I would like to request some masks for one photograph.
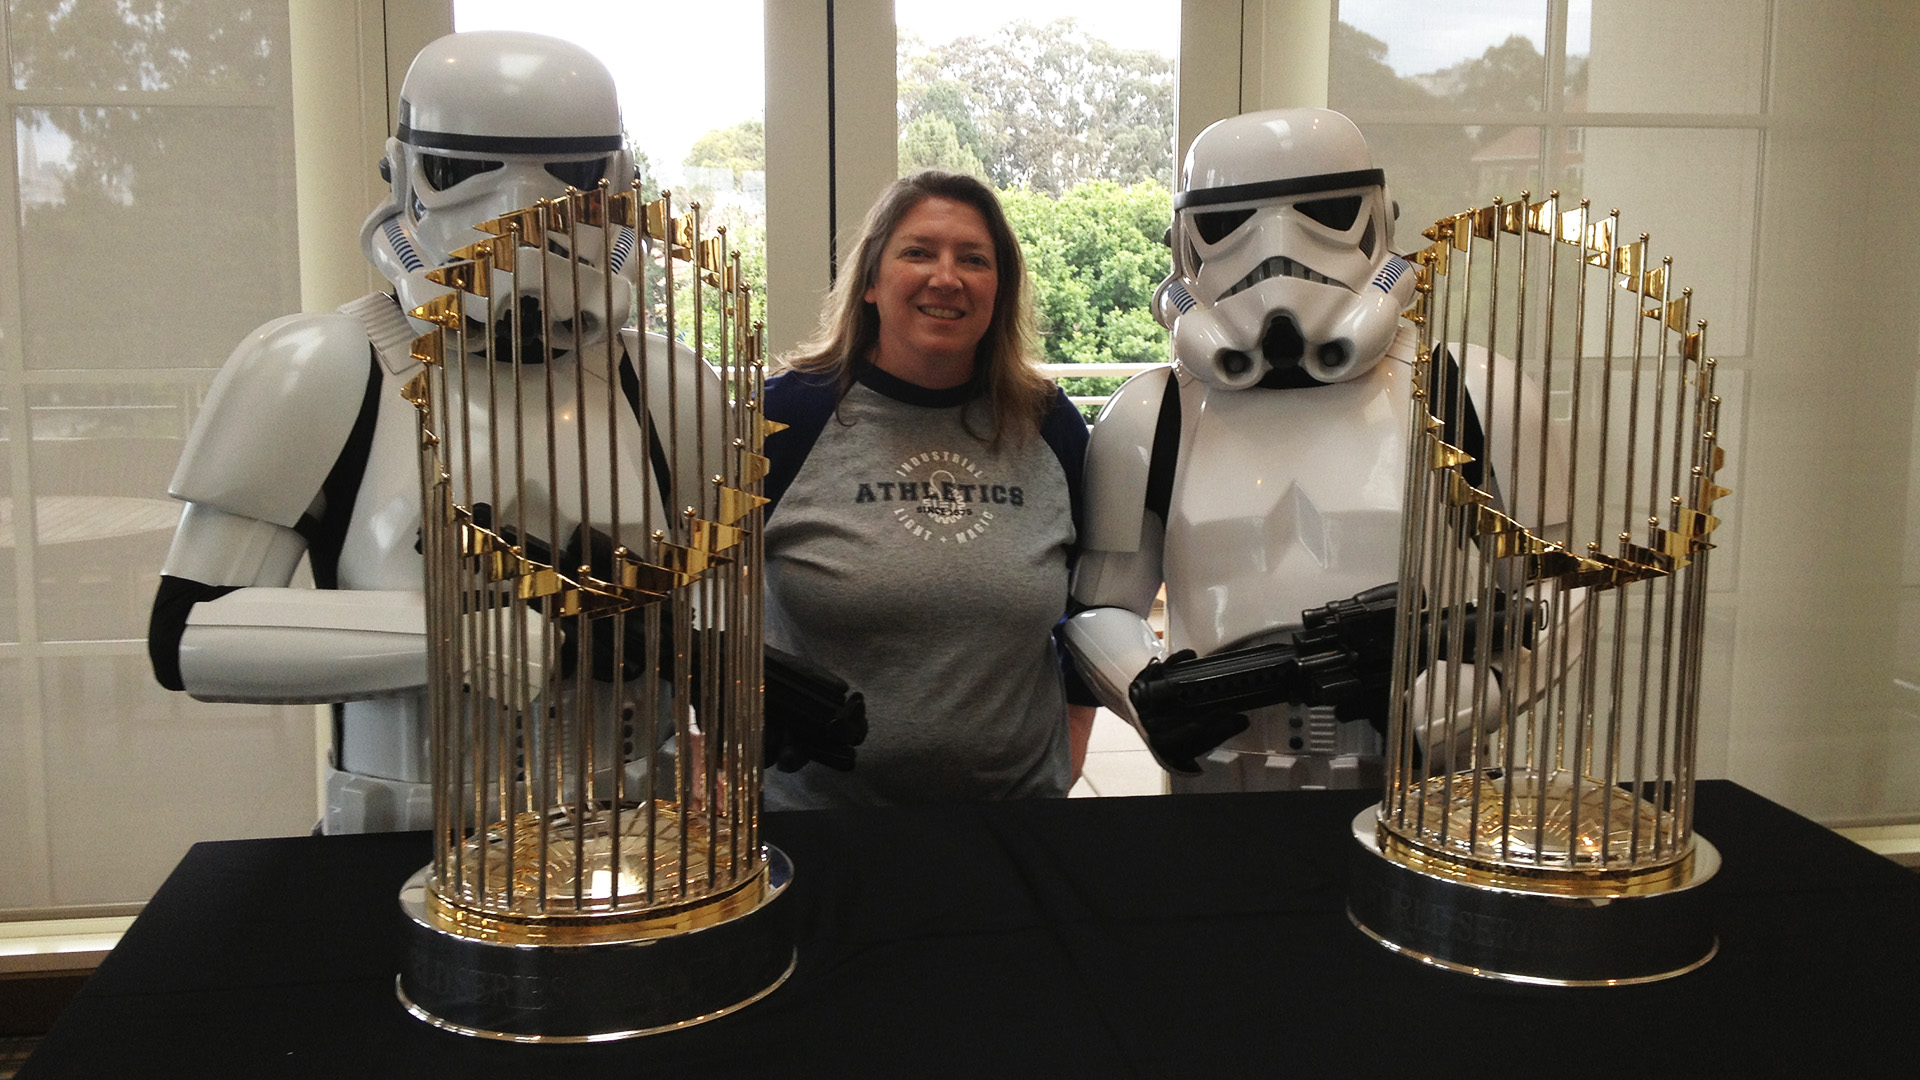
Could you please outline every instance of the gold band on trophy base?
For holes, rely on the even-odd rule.
[[[1673,977],[1703,964],[1717,949],[1697,889],[1718,867],[1718,854],[1691,830],[1707,567],[1721,464],[1713,360],[1705,356],[1705,322],[1692,323],[1692,293],[1671,283],[1669,259],[1652,264],[1646,235],[1622,244],[1618,211],[1596,217],[1586,203],[1563,209],[1556,193],[1541,201],[1499,202],[1440,221],[1424,234],[1433,243],[1416,254],[1417,302],[1407,314],[1419,329],[1384,799],[1358,818],[1350,917],[1381,944],[1438,966],[1507,980],[1601,986]]]
[[[424,369],[406,390],[419,413],[434,821],[434,860],[402,890],[410,947],[396,990],[412,1014],[453,1032],[524,1042],[596,1041],[664,1031],[720,1016],[766,995],[791,973],[795,956],[786,899],[791,865],[759,835],[762,723],[761,482],[766,470],[761,331],[724,228],[703,229],[699,203],[678,214],[668,193],[655,201],[603,182],[480,225],[490,236],[428,276],[453,291],[408,313],[435,328],[412,347]],[[626,311],[637,311],[638,328],[620,329]]]

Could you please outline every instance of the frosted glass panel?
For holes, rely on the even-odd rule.
[[[1650,233],[1653,251],[1674,256],[1674,280],[1695,290],[1694,318],[1710,321],[1710,353],[1721,356],[1746,354],[1750,321],[1756,203],[1758,197],[1760,133],[1755,130],[1576,128],[1567,131],[1570,144],[1584,147],[1575,168],[1557,180],[1566,202],[1589,196],[1595,209],[1620,208],[1629,234]]]
[[[1395,227],[1395,247],[1408,252],[1425,244],[1418,233],[1440,217],[1501,198],[1513,201],[1525,190],[1537,201],[1556,188],[1566,209],[1588,196],[1598,217],[1617,206],[1628,234],[1651,233],[1654,251],[1675,256],[1675,279],[1696,291],[1695,317],[1710,320],[1712,351],[1717,355],[1742,355],[1748,350],[1760,133],[1750,129],[1547,128],[1524,126],[1506,128],[1371,124],[1365,133],[1401,212]]]
[[[29,724],[38,725],[38,717],[28,717],[24,708],[14,705],[0,710],[0,839],[0,887],[0,911],[42,903],[42,869],[27,849],[39,839],[31,828],[33,803],[42,796],[37,779],[37,762],[29,760]],[[20,677],[21,663],[11,660],[0,660],[0,699],[16,704],[22,700]]]
[[[154,690],[145,655],[47,659],[40,663],[45,719],[45,793],[53,905],[102,904],[142,900],[151,893],[192,843],[202,839],[304,834],[314,825],[313,708],[210,705]],[[0,879],[13,870],[0,867]]]
[[[91,0],[8,0],[8,41],[13,87],[25,90],[263,90],[286,82],[287,3],[246,3],[235,0],[120,0],[116,4]]]
[[[1394,235],[1394,248],[1404,252],[1426,245],[1419,233],[1440,218],[1491,202],[1496,196],[1512,200],[1523,191],[1544,192],[1540,169],[1542,128],[1531,126],[1501,127],[1468,127],[1433,125],[1366,124],[1362,127],[1377,164],[1385,171],[1389,195],[1400,207]]]
[[[1569,5],[1570,35],[1566,107],[1573,111],[1644,113],[1758,113],[1765,103],[1764,64],[1767,6],[1746,0],[1691,0],[1683,5],[1664,0],[1586,0]],[[1577,38],[1589,38],[1591,52],[1581,56]]]
[[[5,80],[0,82],[0,166],[13,176],[0,242],[0,514],[0,914],[143,901],[192,841],[310,831],[314,818],[314,709],[201,704],[155,683],[144,646],[148,611],[180,508],[164,491],[206,386],[235,345],[261,324],[299,308],[287,3],[278,0],[0,0]]]
[[[284,122],[272,109],[163,107],[19,108],[14,114],[22,192],[19,262],[24,361],[29,369],[218,367],[235,342],[263,321],[298,308],[292,185]]]
[[[181,507],[165,493],[191,420],[188,400],[198,395],[178,386],[137,385],[33,387],[29,395],[35,487],[36,583],[39,633],[47,641],[141,639],[146,633],[148,609]]]
[[[1337,109],[1384,110],[1428,109],[1530,111],[1544,108],[1543,89],[1554,84],[1558,104],[1570,111],[1645,113],[1757,113],[1763,108],[1767,7],[1748,0],[1696,0],[1680,5],[1661,0],[1573,0],[1567,5],[1566,24],[1557,35],[1548,23],[1550,5],[1543,0],[1485,0],[1469,5],[1434,4],[1425,0],[1341,0],[1333,33],[1330,69],[1330,104]],[[1550,71],[1548,42],[1557,36],[1564,39],[1564,62]]]

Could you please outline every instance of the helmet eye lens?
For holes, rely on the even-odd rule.
[[[1210,245],[1218,244],[1242,224],[1253,216],[1255,209],[1250,207],[1236,210],[1195,213],[1192,218],[1193,226],[1204,242]]]
[[[1331,229],[1344,232],[1353,226],[1358,216],[1362,203],[1361,195],[1346,196],[1312,200],[1296,203],[1294,208],[1312,220]]]
[[[574,188],[583,190],[594,187],[606,174],[607,158],[597,158],[591,160],[567,162],[552,162],[545,165],[546,172]]]
[[[503,162],[495,160],[483,160],[452,158],[434,154],[422,154],[420,158],[423,175],[434,191],[444,191],[474,176],[503,167]]]

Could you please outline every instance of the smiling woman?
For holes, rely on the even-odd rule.
[[[824,666],[865,696],[869,728],[854,771],[837,773],[816,763],[766,778],[769,808],[1062,796],[1079,770],[1092,720],[1092,697],[1063,663],[1052,634],[1063,615],[1078,536],[1080,475],[1088,433],[1076,410],[1033,366],[1031,310],[1021,252],[993,191],[971,178],[930,171],[896,182],[869,213],[849,267],[830,298],[820,333],[766,387],[766,417],[789,426],[768,439],[767,643]]]
[[[932,388],[963,385],[973,378],[974,355],[992,317],[998,281],[993,241],[981,213],[969,205],[933,195],[913,205],[885,243],[875,281],[863,295],[864,302],[876,306],[881,334],[872,362],[889,374]]]
[[[895,182],[869,210],[850,260],[851,273],[841,276],[828,300],[818,335],[784,360],[795,369],[832,378],[844,395],[862,366],[875,364],[884,372],[934,390],[967,384],[990,410],[995,431],[1018,432],[1044,420],[1056,391],[1033,365],[1037,356],[1031,290],[1020,245],[994,191],[973,177],[928,170]],[[941,351],[954,343],[937,337],[917,345],[919,307],[937,296],[950,306],[961,300],[986,313],[985,327],[949,359],[944,379],[933,375],[931,355],[919,355],[923,344]],[[904,296],[893,298],[889,288],[913,285],[918,268],[945,259],[953,263],[952,276],[925,282],[934,291],[911,302]],[[977,260],[963,274],[972,285],[960,286],[961,259]],[[954,328],[956,336],[971,330],[972,320],[958,320],[967,330]],[[945,381],[962,371],[959,381]]]

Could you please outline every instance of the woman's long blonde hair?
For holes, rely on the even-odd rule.
[[[880,336],[877,307],[863,298],[876,280],[886,243],[902,219],[923,200],[937,196],[970,206],[979,212],[992,238],[998,277],[991,321],[975,352],[972,386],[978,399],[988,402],[992,418],[991,442],[997,443],[1005,431],[1023,437],[1037,433],[1051,406],[1055,386],[1034,367],[1036,333],[1029,287],[1019,244],[994,192],[974,177],[929,170],[896,181],[869,210],[852,256],[833,287],[817,335],[783,358],[783,366],[805,372],[836,376],[843,396],[852,385],[856,367],[870,362]]]

